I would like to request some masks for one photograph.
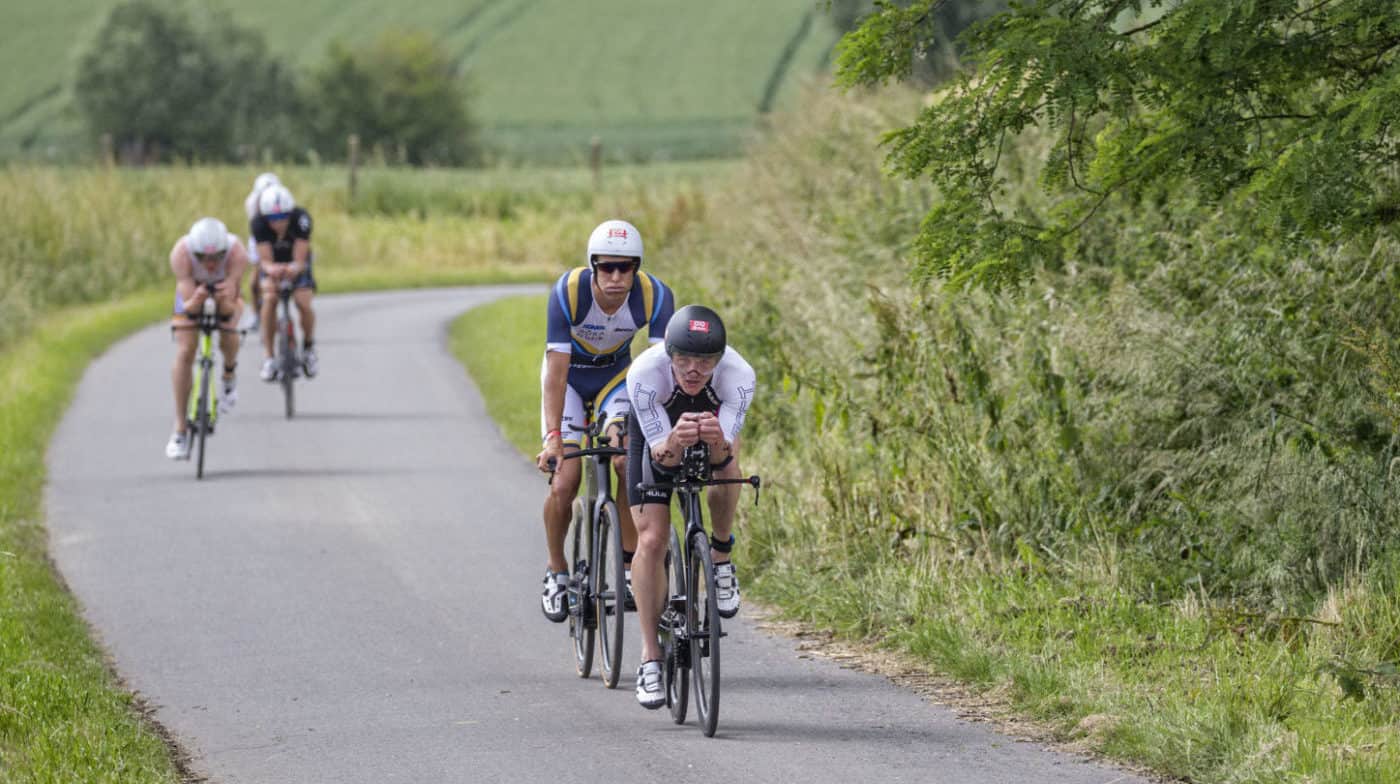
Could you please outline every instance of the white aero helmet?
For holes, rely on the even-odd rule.
[[[590,235],[587,248],[586,263],[591,266],[595,257],[599,255],[628,256],[636,258],[639,268],[643,258],[643,242],[639,231],[627,221],[614,219],[599,224]]]
[[[270,186],[281,184],[277,175],[272,172],[265,172],[258,175],[255,180],[253,186],[253,192],[258,193]]]
[[[186,247],[193,256],[216,256],[227,253],[230,247],[230,235],[225,225],[217,219],[212,217],[206,217],[200,219],[192,225],[186,237]]]
[[[263,190],[259,196],[258,205],[260,215],[273,215],[289,213],[296,205],[291,193],[288,189],[280,184],[274,184]]]

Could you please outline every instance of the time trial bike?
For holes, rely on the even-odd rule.
[[[622,649],[628,596],[619,515],[613,492],[611,459],[627,450],[610,444],[610,437],[603,433],[605,422],[594,420],[589,406],[584,428],[571,428],[582,435],[582,448],[562,455],[564,459],[582,459],[587,464],[583,473],[584,490],[575,499],[565,541],[565,555],[570,574],[566,597],[568,604],[568,628],[578,676],[585,678],[591,674],[594,641],[596,637],[601,658],[601,677],[606,688],[615,688],[622,672]]]
[[[661,613],[658,629],[663,652],[662,669],[667,704],[674,723],[683,724],[686,718],[690,687],[694,688],[698,721],[706,737],[712,737],[717,729],[720,699],[720,640],[724,635],[719,614],[710,536],[704,526],[702,496],[705,487],[729,484],[749,484],[755,488],[755,504],[762,480],[757,475],[741,478],[713,478],[708,444],[701,442],[685,449],[677,477],[668,482],[638,484],[639,490],[668,489],[675,491],[681,511],[684,531],[680,536],[672,526],[666,559],[666,580],[669,598]]]

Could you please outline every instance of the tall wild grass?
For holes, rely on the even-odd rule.
[[[725,163],[606,168],[599,182],[586,169],[552,170],[420,171],[372,168],[361,172],[353,199],[343,168],[278,168],[279,175],[314,218],[313,244],[319,281],[332,289],[358,278],[393,278],[401,281],[456,282],[547,280],[561,268],[581,262],[587,234],[600,220],[626,214],[657,228],[647,239],[657,242],[704,211],[703,183],[726,167]],[[0,169],[0,209],[6,217],[6,231],[0,234],[0,349],[28,330],[36,317],[57,306],[113,300],[134,291],[170,284],[169,250],[195,220],[208,214],[220,218],[236,235],[248,236],[242,202],[258,170],[229,167],[164,167],[140,170],[11,166]]]

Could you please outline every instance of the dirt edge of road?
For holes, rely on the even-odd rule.
[[[1076,738],[1068,738],[1048,724],[1030,719],[1012,710],[1009,702],[995,690],[981,691],[947,677],[935,674],[912,656],[880,648],[874,644],[839,640],[831,633],[800,622],[783,619],[775,609],[746,600],[745,613],[759,630],[795,640],[799,658],[815,658],[830,661],[841,667],[884,677],[895,685],[915,693],[930,703],[951,709],[960,719],[989,725],[1012,740],[1037,744],[1045,749],[1071,755],[1164,784],[1175,784],[1183,781],[1142,766],[1105,756],[1096,750],[1097,737],[1116,721],[1112,716],[1088,715],[1078,725]]]

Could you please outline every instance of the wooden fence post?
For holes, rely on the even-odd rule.
[[[348,183],[349,199],[353,203],[355,199],[357,184],[357,172],[360,140],[357,134],[350,134],[347,139],[348,149]]]

